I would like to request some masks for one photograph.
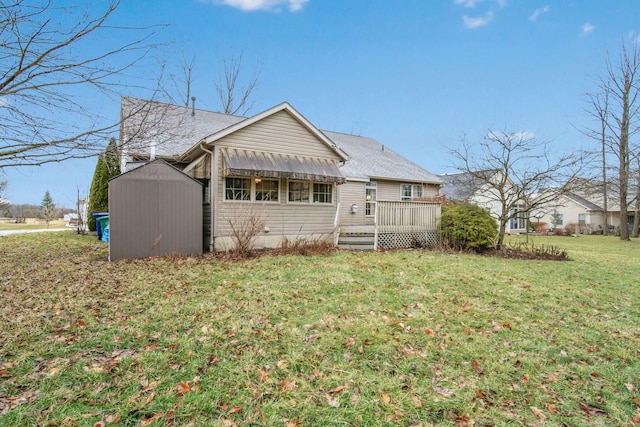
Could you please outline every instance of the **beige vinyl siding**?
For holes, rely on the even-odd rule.
[[[385,181],[377,180],[377,196],[378,200],[394,201],[401,200],[401,185],[403,184],[420,185],[416,183],[392,181]],[[432,198],[438,194],[438,186],[434,185],[426,184],[423,187],[422,197]]]
[[[288,202],[288,179],[279,179],[279,202],[233,201],[225,200],[224,188],[225,180],[222,156],[220,156],[219,163],[220,176],[216,187],[217,195],[217,202],[214,208],[215,219],[214,224],[214,237],[229,236],[231,230],[229,221],[242,215],[256,215],[265,219],[265,224],[269,229],[268,235],[296,235],[329,234],[333,233],[336,210],[338,205],[336,184],[332,184],[332,203],[330,204]]]
[[[340,186],[340,212],[339,225],[365,225],[365,182],[347,181],[346,183]],[[351,205],[355,203],[358,205],[358,211],[354,214],[351,213]]]
[[[317,138],[305,127],[285,111],[280,111],[253,124],[237,131],[221,139],[215,143],[219,147],[228,147],[247,150],[264,151],[281,154],[330,159],[338,161],[340,157],[329,147],[323,142]]]

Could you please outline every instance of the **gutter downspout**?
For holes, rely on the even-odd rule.
[[[206,153],[210,155],[210,198],[211,205],[210,226],[210,232],[209,251],[212,252],[214,251],[214,220],[215,210],[217,199],[217,192],[214,188],[214,152],[206,148],[204,142],[200,142],[200,148]],[[215,182],[215,187],[217,190],[217,176]]]

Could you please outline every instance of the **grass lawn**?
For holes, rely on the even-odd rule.
[[[94,237],[78,236],[72,232],[0,237],[0,425],[13,426],[326,426],[640,425],[640,242],[600,236],[533,238],[535,244],[553,244],[567,249],[572,262],[508,260],[470,255],[409,251],[378,253],[337,252],[324,257],[281,256],[227,263],[213,258],[164,258],[111,263],[104,261],[107,247]]]
[[[0,230],[14,230],[33,229],[37,229],[58,228],[65,227],[67,223],[61,219],[52,220],[48,226],[44,220],[40,220],[33,218],[27,218],[26,223],[16,223],[15,220],[7,219],[6,218],[0,221]]]

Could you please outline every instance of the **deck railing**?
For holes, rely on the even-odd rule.
[[[437,243],[439,236],[438,231],[441,212],[441,203],[437,201],[377,201],[376,206],[375,237],[376,247],[383,247],[390,248],[420,246],[430,246]]]

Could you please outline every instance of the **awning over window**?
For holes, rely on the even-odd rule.
[[[223,154],[227,176],[247,176],[267,178],[281,178],[341,183],[345,183],[345,177],[335,163],[326,159],[311,158],[271,153],[232,149],[224,149]]]

